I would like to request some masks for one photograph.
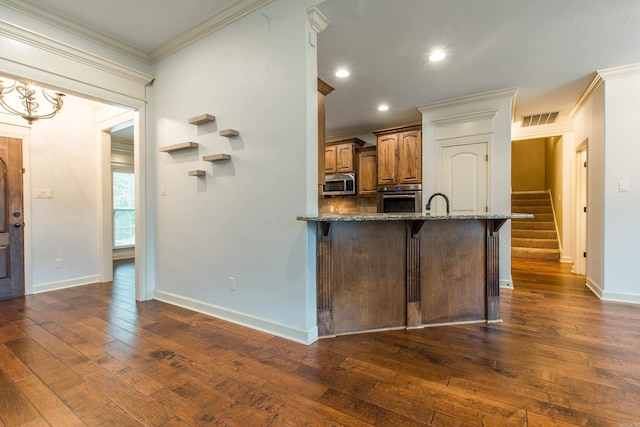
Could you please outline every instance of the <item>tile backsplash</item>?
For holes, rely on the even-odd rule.
[[[373,213],[377,212],[377,197],[371,197],[335,196],[337,197],[327,197],[319,199],[318,212],[321,214],[327,214],[334,213],[339,214],[346,213]]]

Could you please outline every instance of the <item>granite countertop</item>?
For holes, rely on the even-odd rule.
[[[298,216],[296,220],[316,222],[360,221],[404,221],[409,220],[413,221],[444,220],[471,220],[494,219],[520,219],[533,218],[533,214],[509,213],[488,213],[466,214],[462,215],[454,214],[445,214],[401,213],[353,213],[351,214],[323,214],[304,216]]]

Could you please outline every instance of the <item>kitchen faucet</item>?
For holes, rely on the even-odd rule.
[[[448,198],[445,194],[441,193],[435,193],[430,196],[426,205],[426,210],[430,212],[431,206],[431,202],[433,198],[437,196],[441,196],[445,199],[446,205],[446,213],[449,214],[450,212],[450,203]]]

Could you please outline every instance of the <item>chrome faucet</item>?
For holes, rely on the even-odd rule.
[[[437,196],[441,196],[445,199],[446,205],[446,213],[449,214],[450,212],[450,203],[448,198],[445,194],[441,193],[434,193],[434,194],[430,196],[426,205],[426,210],[430,212],[431,206],[431,202],[433,198]]]

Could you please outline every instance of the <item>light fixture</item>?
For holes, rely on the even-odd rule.
[[[437,62],[442,60],[446,57],[446,53],[442,50],[441,49],[437,49],[433,51],[432,51],[430,55],[429,56],[429,60],[433,62]]]
[[[335,76],[341,78],[345,78],[349,76],[350,74],[348,70],[344,69],[340,69],[336,71]]]
[[[30,124],[37,120],[50,118],[54,116],[59,112],[63,105],[63,94],[56,91],[53,95],[42,88],[39,90],[44,101],[35,98],[38,88],[31,84],[15,80],[11,85],[5,85],[5,80],[0,80],[0,105],[11,114],[18,115],[25,119]],[[46,107],[48,111],[46,114],[38,114],[38,110],[45,101],[48,105]]]
[[[378,106],[378,111],[385,111],[389,110],[389,106],[384,104]]]

